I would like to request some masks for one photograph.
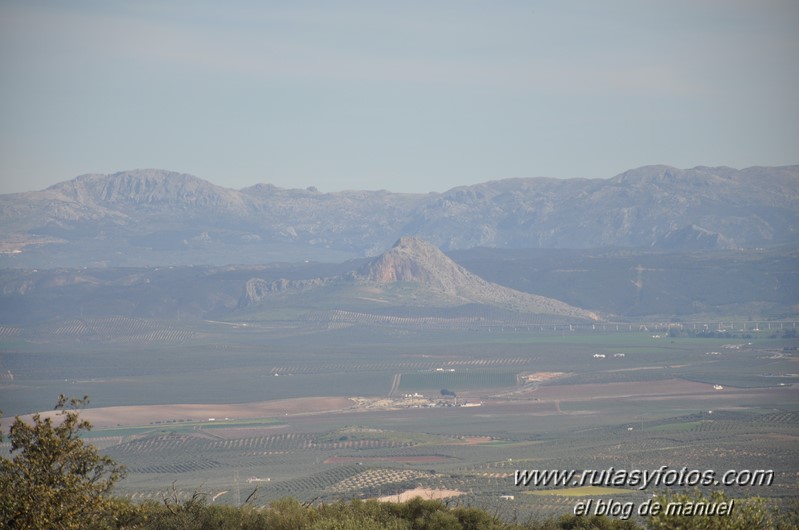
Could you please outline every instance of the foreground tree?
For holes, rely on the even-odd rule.
[[[787,519],[781,518],[768,507],[765,499],[756,497],[740,499],[734,499],[735,505],[731,512],[724,515],[702,515],[679,513],[669,514],[665,510],[660,513],[649,518],[647,527],[652,530],[736,530],[794,528],[794,526],[782,526],[790,524]],[[715,491],[706,497],[699,489],[689,493],[669,493],[658,498],[661,505],[665,508],[671,503],[682,506],[712,505],[727,504],[732,501],[721,491]]]
[[[11,444],[11,458],[0,457],[0,527],[15,529],[39,529],[44,528],[61,529],[84,528],[109,515],[111,503],[105,496],[116,482],[124,476],[124,468],[109,457],[100,455],[95,447],[80,440],[79,433],[92,429],[90,422],[80,419],[78,409],[88,403],[88,397],[69,399],[61,394],[55,408],[59,413],[44,418],[39,414],[33,415],[31,424],[17,417],[9,429],[8,440]]]

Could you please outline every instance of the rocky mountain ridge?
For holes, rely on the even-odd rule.
[[[423,298],[427,301],[419,305],[429,304],[429,299],[435,299],[436,303],[448,306],[475,304],[500,307],[507,310],[539,314],[544,314],[589,320],[600,320],[596,313],[575,307],[555,299],[519,291],[487,281],[459,265],[432,244],[419,238],[405,236],[400,238],[388,251],[370,260],[357,270],[336,277],[305,280],[277,280],[269,281],[254,277],[247,281],[238,308],[253,307],[276,295],[296,294],[325,286],[352,287],[369,286],[372,300],[381,304],[396,305],[397,298],[383,288],[396,284],[410,287],[410,291],[417,290],[425,291],[423,296],[412,295],[412,299]]]
[[[376,255],[402,235],[418,236],[447,251],[477,247],[512,248],[576,248],[618,247],[678,250],[714,250],[799,244],[799,165],[772,168],[758,167],[743,169],[699,167],[685,170],[664,166],[648,166],[631,170],[609,179],[510,179],[454,188],[444,193],[404,194],[383,191],[349,191],[322,193],[315,189],[282,189],[265,183],[240,190],[222,188],[194,176],[159,170],[135,170],[106,175],[85,175],[36,192],[0,195],[0,267],[89,267],[251,263],[306,260],[333,261]]]
[[[0,319],[4,326],[46,325],[57,329],[66,320],[119,317],[179,320],[225,319],[263,304],[280,318],[337,309],[407,317],[497,314],[478,309],[491,304],[472,303],[431,288],[421,288],[401,282],[381,283],[364,278],[370,269],[380,271],[375,277],[425,277],[382,271],[374,265],[381,258],[361,259],[340,263],[275,263],[263,265],[64,269],[0,269]],[[673,253],[655,250],[601,249],[577,250],[551,249],[492,249],[483,247],[446,253],[455,263],[484,280],[513,290],[558,300],[599,313],[606,320],[615,318],[692,319],[723,318],[764,319],[797,319],[799,249],[786,247],[760,250]],[[508,299],[494,287],[495,300]],[[422,304],[443,301],[446,305],[426,306]]]

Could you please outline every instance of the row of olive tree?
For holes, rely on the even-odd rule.
[[[56,406],[56,414],[45,416],[36,413],[28,423],[17,417],[11,425],[8,436],[11,446],[11,455],[0,459],[0,528],[17,529],[172,529],[177,530],[223,528],[286,530],[310,529],[369,530],[387,529],[430,530],[543,530],[566,529],[628,530],[641,528],[637,523],[604,517],[580,517],[570,515],[544,521],[531,521],[521,524],[504,522],[480,509],[465,507],[449,508],[440,502],[417,499],[399,504],[355,501],[315,506],[302,505],[297,500],[285,499],[271,504],[268,509],[259,509],[246,503],[240,507],[208,505],[203,494],[197,493],[186,501],[179,501],[177,495],[163,501],[138,504],[108,496],[112,486],[126,475],[124,468],[80,438],[80,432],[92,429],[90,423],[80,418],[78,409],[88,403],[88,398],[69,399],[61,395]],[[799,510],[778,515],[766,508],[762,500],[756,499],[738,503],[734,514],[721,517],[679,517],[655,516],[644,522],[652,529],[708,529],[799,528]],[[677,495],[669,497],[674,502],[705,501],[702,496]],[[716,493],[712,501],[724,501],[723,495]]]

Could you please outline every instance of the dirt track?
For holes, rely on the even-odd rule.
[[[405,502],[419,496],[422,500],[441,499],[462,495],[466,492],[455,490],[429,489],[421,488],[416,488],[411,490],[407,490],[399,494],[381,497],[376,500],[382,502]]]

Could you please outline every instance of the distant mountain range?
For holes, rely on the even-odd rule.
[[[91,268],[87,269],[0,269],[0,336],[49,337],[110,337],[122,332],[151,336],[151,323],[181,321],[190,327],[204,319],[234,321],[354,324],[360,323],[445,325],[441,319],[470,326],[491,326],[501,322],[538,325],[605,320],[650,318],[655,320],[734,318],[755,319],[795,319],[799,311],[799,249],[783,247],[769,250],[728,250],[680,253],[652,250],[604,249],[571,250],[553,249],[474,249],[453,251],[446,255],[426,241],[404,237],[380,256],[337,263],[276,263],[261,265]]]
[[[84,175],[37,192],[0,195],[0,266],[26,268],[245,264],[312,260],[335,261],[377,255],[403,235],[421,237],[446,251],[482,247],[510,249],[531,248],[583,249],[605,247],[645,248],[678,251],[794,246],[799,242],[799,166],[755,167],[741,170],[703,167],[683,170],[665,166],[647,166],[607,179],[511,179],[455,188],[443,193],[404,194],[381,191],[345,191],[325,194],[313,189],[282,189],[264,183],[240,190],[222,188],[194,176],[159,170],[136,170],[107,175]]]

